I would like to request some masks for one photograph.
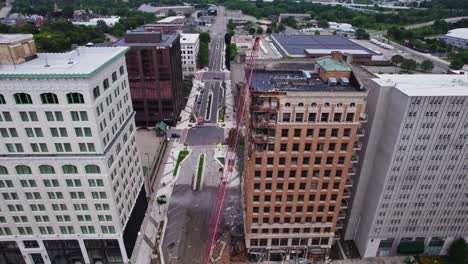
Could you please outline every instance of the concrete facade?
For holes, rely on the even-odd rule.
[[[382,76],[378,79],[374,79],[369,87],[369,94],[366,108],[369,116],[368,131],[364,141],[364,150],[361,161],[358,165],[358,177],[353,194],[352,209],[346,229],[345,240],[354,240],[362,257],[397,255],[403,250],[403,243],[424,244],[423,251],[414,254],[443,255],[455,237],[468,235],[466,217],[468,213],[466,169],[465,161],[468,157],[466,141],[468,86],[468,76],[434,75]]]
[[[58,54],[52,55],[47,68],[38,70],[35,59],[21,64],[9,76],[5,69],[0,78],[0,131],[2,139],[0,146],[0,249],[15,249],[16,253],[0,255],[0,263],[54,263],[62,261],[89,263],[117,261],[126,264],[132,248],[125,244],[124,233],[128,227],[128,223],[143,185],[143,174],[135,142],[135,126],[124,56],[127,48],[78,48],[78,57]],[[87,60],[94,60],[95,70],[92,64],[87,64]],[[80,68],[84,63],[88,67]]]
[[[199,49],[199,34],[181,34],[180,40],[181,44],[182,67],[182,71],[185,77],[186,76],[194,75],[197,69],[197,60]]]

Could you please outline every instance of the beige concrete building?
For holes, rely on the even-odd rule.
[[[36,47],[33,38],[33,34],[0,34],[0,64],[21,64],[32,59],[37,57],[36,52]]]
[[[347,64],[339,60],[327,57],[311,71],[257,70],[251,84],[251,101],[248,111],[246,135],[243,193],[245,208],[245,236],[248,255],[251,260],[257,260],[320,259],[327,255],[335,240],[340,238],[348,207],[357,158],[356,152],[360,149],[359,137],[364,135],[363,123],[366,117],[364,113],[366,92]],[[337,72],[344,72],[342,77]]]

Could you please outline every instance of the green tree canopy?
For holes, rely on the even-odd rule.
[[[421,62],[420,67],[422,71],[427,72],[428,72],[434,69],[434,65],[432,61],[428,60],[423,60],[425,61]]]
[[[415,60],[411,59],[403,59],[403,60],[400,65],[401,68],[407,72],[409,72],[415,70],[417,66],[417,62]]]
[[[403,56],[397,54],[397,55],[392,56],[391,60],[393,64],[397,64],[397,65],[401,63],[402,63],[403,59],[404,60]]]
[[[370,37],[370,36],[364,29],[360,28],[359,28],[355,31],[355,35],[357,39],[369,39]]]
[[[207,32],[201,32],[199,38],[201,43],[202,42],[209,43],[211,40],[210,34]]]
[[[453,241],[449,249],[448,250],[449,263],[452,264],[466,264],[468,260],[468,247],[467,242],[462,238],[456,239],[458,240]]]

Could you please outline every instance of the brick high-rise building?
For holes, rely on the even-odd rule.
[[[245,208],[245,236],[249,258],[267,260],[323,258],[331,247],[334,240],[340,238],[348,205],[354,172],[353,163],[357,162],[355,151],[359,149],[359,137],[363,135],[362,123],[364,115],[366,91],[362,88],[349,66],[339,59],[329,57],[318,60],[312,72],[299,71],[257,70],[251,84],[251,102],[248,110],[245,155],[245,179],[243,189]]]
[[[127,46],[131,49],[126,55],[127,68],[133,106],[136,113],[135,120],[137,125],[142,126],[153,126],[156,122],[163,121],[170,123],[176,123],[182,107],[183,88],[180,39],[179,34],[164,34],[160,32],[154,32],[146,31],[143,27],[135,31],[130,31],[125,34],[124,38],[114,43],[113,46]]]

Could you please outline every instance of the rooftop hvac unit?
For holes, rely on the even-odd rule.
[[[328,85],[331,86],[336,86],[337,84],[337,82],[336,78],[331,77],[331,78],[328,79]]]
[[[344,77],[340,78],[340,84],[343,86],[348,86],[349,84],[349,79],[347,78]]]

